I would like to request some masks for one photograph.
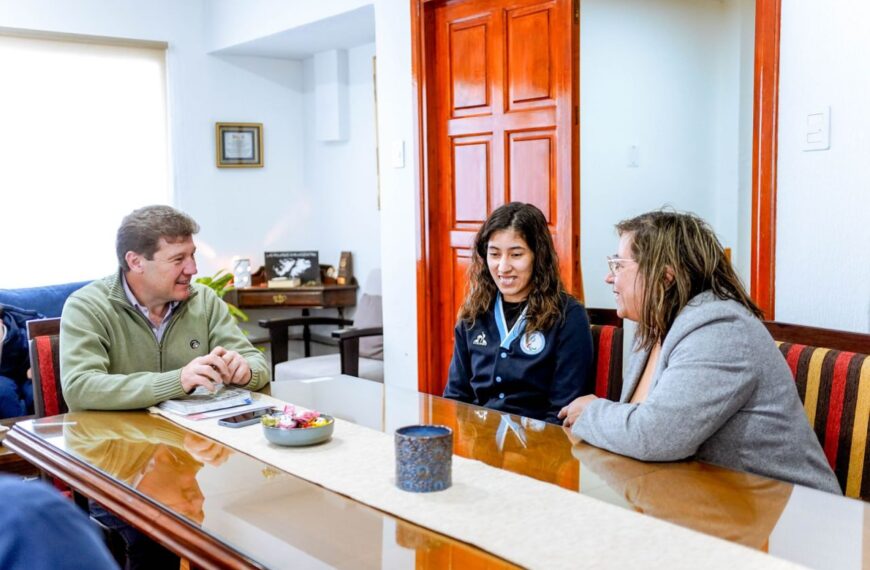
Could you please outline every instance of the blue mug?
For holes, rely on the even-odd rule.
[[[453,435],[450,427],[439,425],[412,425],[397,429],[395,433],[396,473],[396,486],[403,490],[413,492],[429,492],[445,490],[451,486],[452,475]]]

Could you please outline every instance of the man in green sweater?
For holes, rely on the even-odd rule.
[[[121,410],[145,408],[169,399],[183,397],[200,385],[212,391],[220,384],[234,385],[257,391],[269,382],[269,372],[264,357],[244,336],[220,298],[209,288],[191,281],[197,270],[194,256],[196,249],[192,236],[200,230],[198,224],[186,214],[167,206],[158,205],[137,209],[124,218],[117,234],[116,247],[119,269],[118,273],[96,281],[72,294],[66,303],[62,314],[60,340],[60,365],[63,394],[70,410]]]
[[[269,382],[269,372],[264,358],[244,336],[220,298],[209,288],[191,281],[197,270],[194,257],[196,249],[192,236],[200,230],[198,224],[187,215],[170,207],[158,205],[137,209],[124,218],[117,233],[116,246],[119,269],[116,274],[94,282],[72,294],[64,306],[61,322],[60,347],[61,380],[64,397],[70,410],[121,410],[145,408],[169,399],[181,397],[200,386],[212,391],[220,384],[231,384],[257,391]],[[95,503],[90,502],[91,515],[120,535],[124,542],[128,568],[178,568],[177,556]]]

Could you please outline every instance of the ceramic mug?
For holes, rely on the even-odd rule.
[[[445,490],[451,486],[452,478],[453,433],[449,427],[440,425],[412,425],[397,429],[395,433],[396,475],[396,486],[403,490],[413,492],[429,492]]]

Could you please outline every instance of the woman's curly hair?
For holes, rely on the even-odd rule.
[[[644,286],[636,338],[639,348],[648,350],[664,339],[677,316],[693,297],[709,289],[719,298],[737,301],[758,318],[762,318],[762,312],[751,299],[726,256],[723,248],[712,229],[704,220],[694,214],[665,211],[653,211],[620,222],[615,226],[620,236],[630,233],[632,255],[638,266],[637,280]]]
[[[490,273],[487,262],[488,243],[493,234],[501,230],[512,229],[525,241],[533,255],[533,263],[530,292],[527,300],[526,319],[526,332],[546,331],[563,318],[563,294],[565,289],[559,273],[558,257],[543,213],[534,205],[517,202],[511,202],[494,210],[480,229],[474,240],[471,264],[468,271],[468,289],[465,299],[458,312],[458,318],[471,327],[476,319],[488,311],[493,305],[498,289]]]

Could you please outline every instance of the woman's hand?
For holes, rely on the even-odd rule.
[[[562,408],[558,414],[558,418],[563,420],[563,425],[566,427],[571,427],[576,421],[590,403],[598,398],[594,395],[587,395],[574,399],[569,405]]]

